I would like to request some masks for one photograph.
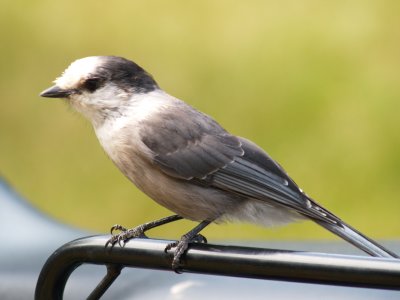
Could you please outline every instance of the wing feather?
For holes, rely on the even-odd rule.
[[[242,147],[246,153],[241,157],[239,157],[225,167],[212,174],[211,185],[224,190],[241,194],[248,197],[266,201],[272,201],[275,203],[294,210],[311,218],[330,223],[339,224],[340,220],[334,215],[317,204],[302,192],[291,178],[287,174],[280,165],[275,162],[271,157],[255,144],[245,139],[241,138]]]
[[[141,136],[142,142],[153,152],[153,161],[163,172],[172,177],[190,181],[194,184],[205,185],[241,195],[248,198],[253,198],[281,205],[317,220],[338,224],[340,220],[332,214],[318,205],[304,194],[278,163],[274,161],[271,157],[255,144],[245,139],[234,136],[230,134],[211,118],[183,103],[182,103],[173,109],[168,110],[149,120],[143,122]]]
[[[144,121],[142,127],[141,136],[143,143],[154,153],[154,161],[161,169],[165,173],[173,177],[189,180],[195,178],[200,179],[224,167],[238,157],[242,156],[245,153],[241,147],[241,141],[236,137],[228,133],[217,123],[207,116],[185,105],[181,105],[178,110],[162,113],[150,121]]]

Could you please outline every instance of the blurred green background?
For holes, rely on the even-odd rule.
[[[170,214],[136,189],[113,165],[100,148],[89,123],[59,100],[41,99],[38,95],[75,59],[92,55],[120,55],[135,61],[153,74],[162,88],[214,117],[229,131],[253,140],[269,152],[308,194],[363,232],[374,238],[400,238],[399,199],[400,179],[400,1],[361,0],[337,1],[301,0],[267,1],[263,0],[245,1],[212,0],[196,1],[119,0],[115,1],[15,1],[3,0],[0,12],[0,100],[0,173],[39,209],[68,224],[90,230],[105,232],[115,223],[132,226]],[[334,238],[331,234],[308,221],[272,230],[241,224],[208,227],[204,232],[210,239],[293,239]],[[194,225],[185,220],[154,231],[155,235],[175,239]]]

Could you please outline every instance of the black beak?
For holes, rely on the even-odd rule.
[[[56,85],[53,86],[47,89],[40,93],[41,98],[42,97],[53,98],[65,98],[72,94],[73,92],[70,90],[64,90],[59,87]]]

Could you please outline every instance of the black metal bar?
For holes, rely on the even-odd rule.
[[[400,260],[385,258],[375,258],[360,256],[338,255],[304,252],[206,244],[192,244],[182,261],[182,272],[190,272],[240,277],[279,280],[360,287],[385,289],[400,290]],[[104,246],[110,236],[95,236],[80,239],[67,243],[51,255],[42,269],[36,286],[35,299],[62,299],[64,288],[68,278],[75,268],[84,263],[95,264],[116,265],[164,270],[171,270],[171,264],[174,253],[165,253],[164,249],[172,241],[136,238],[131,240],[122,248],[118,245],[106,248]]]
[[[103,279],[101,281],[91,293],[87,298],[87,300],[96,300],[101,298],[107,290],[117,278],[120,274],[123,267],[124,266],[118,265],[107,265],[107,272]]]

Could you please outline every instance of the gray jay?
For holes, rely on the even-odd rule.
[[[230,134],[209,116],[200,112],[184,102],[163,91],[149,73],[133,62],[120,57],[110,56],[92,56],[74,61],[55,82],[55,85],[42,92],[40,96],[52,98],[64,98],[74,108],[90,120],[100,143],[113,162],[137,187],[158,203],[177,214],[129,229],[116,225],[111,228],[112,237],[106,244],[124,243],[132,238],[143,236],[146,230],[184,218],[199,222],[197,226],[186,234],[178,241],[167,246],[166,251],[175,248],[172,266],[175,271],[179,266],[181,257],[187,249],[190,242],[206,240],[199,232],[212,222],[237,221],[249,222],[267,226],[283,224],[300,219],[310,219],[369,254],[378,257],[399,257],[350,226],[305,194],[288,175],[280,165],[254,143],[244,138]]]

